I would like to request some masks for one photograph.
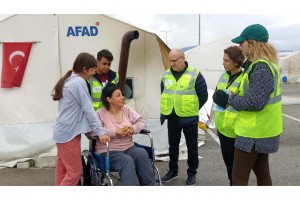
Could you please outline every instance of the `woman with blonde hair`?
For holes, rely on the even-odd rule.
[[[237,135],[235,142],[235,151],[232,175],[233,181],[233,185],[247,185],[251,170],[255,173],[257,180],[257,185],[272,185],[272,181],[269,168],[269,154],[277,151],[279,147],[280,135],[283,131],[282,110],[282,106],[280,84],[280,76],[277,64],[277,53],[274,47],[268,43],[269,35],[267,29],[263,26],[259,24],[254,24],[247,27],[242,31],[241,35],[231,40],[233,42],[239,44],[245,56],[247,57],[250,64],[245,71],[239,87],[239,93],[229,95],[229,104],[238,111],[238,116],[234,130]]]

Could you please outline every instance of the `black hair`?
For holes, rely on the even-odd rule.
[[[121,90],[122,91],[120,87],[117,85],[113,83],[108,83],[103,89],[102,91],[101,100],[104,107],[108,110],[110,109],[110,107],[109,103],[107,99],[107,97],[110,97],[111,98],[113,93],[117,90]]]
[[[109,50],[105,49],[103,49],[97,53],[97,60],[100,61],[102,57],[103,57],[109,60],[109,61],[113,61],[114,58],[112,54]]]

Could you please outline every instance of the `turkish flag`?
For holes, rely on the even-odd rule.
[[[5,88],[20,87],[22,82],[23,77],[32,46],[32,42],[22,43],[15,42],[13,43],[3,43],[3,49],[2,66],[1,87],[1,88]]]

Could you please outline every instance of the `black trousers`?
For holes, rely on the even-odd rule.
[[[232,186],[232,173],[234,157],[234,153],[235,149],[234,145],[235,141],[235,138],[230,138],[225,136],[221,133],[218,131],[219,138],[220,142],[221,150],[223,159],[227,169],[227,173],[229,181],[230,181],[230,185]]]
[[[187,162],[188,166],[187,173],[190,174],[196,174],[199,163],[198,152],[198,144],[197,140],[198,136],[198,128],[197,124],[189,125],[184,125],[183,128],[180,124],[180,119],[181,118],[176,115],[172,115],[168,117],[168,125],[167,123],[168,131],[169,153],[170,160],[169,165],[169,170],[172,171],[178,171],[179,146],[181,137],[181,133],[183,129],[183,131],[185,138],[188,151],[188,158]]]

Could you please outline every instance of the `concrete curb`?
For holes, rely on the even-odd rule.
[[[282,104],[285,105],[295,105],[300,104],[300,97],[289,97],[283,96],[282,99]]]
[[[35,166],[39,168],[46,168],[55,167],[56,165],[56,158],[57,154],[55,153],[44,153],[40,155],[39,155],[36,160]]]

